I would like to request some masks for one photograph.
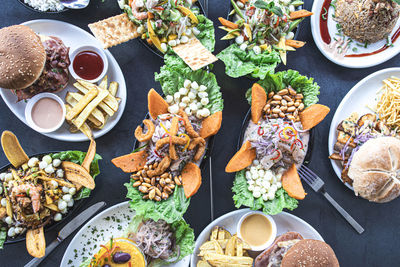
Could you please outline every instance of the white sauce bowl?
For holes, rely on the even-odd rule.
[[[30,99],[29,99],[25,108],[25,118],[27,121],[30,127],[34,129],[36,131],[42,133],[48,133],[53,132],[57,130],[61,127],[65,120],[66,113],[66,109],[63,100],[58,96],[56,94],[45,92],[46,93],[41,93],[36,95]],[[32,110],[36,103],[43,98],[50,98],[57,101],[60,105],[62,110],[62,117],[60,121],[55,127],[47,129],[44,129],[40,127],[33,121],[32,114]]]

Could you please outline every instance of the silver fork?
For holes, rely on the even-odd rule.
[[[303,165],[299,170],[300,177],[316,192],[318,192],[322,193],[325,197],[331,204],[347,221],[360,235],[364,232],[364,228],[358,223],[354,220],[352,216],[345,211],[325,190],[324,187],[324,181],[319,177],[312,171],[307,167]]]

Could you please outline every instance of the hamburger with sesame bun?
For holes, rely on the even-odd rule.
[[[339,263],[333,250],[329,245],[322,241],[310,239],[304,239],[298,232],[288,232],[276,238],[274,243],[260,254],[255,260],[255,267],[297,267],[301,266],[312,267],[339,267]]]
[[[56,93],[62,90],[67,86],[69,78],[68,66],[70,65],[69,50],[59,38],[50,36],[37,35],[33,30],[26,26],[20,25],[14,25],[0,29],[0,87],[13,90],[18,98],[18,101],[28,99],[39,93],[46,92]]]

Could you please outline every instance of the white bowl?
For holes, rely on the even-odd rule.
[[[87,46],[83,46],[76,48],[71,54],[70,52],[70,57],[71,63],[69,67],[69,71],[75,80],[81,79],[79,80],[84,80],[91,83],[96,83],[102,79],[106,74],[108,70],[108,60],[106,55],[103,49],[96,47],[97,46],[85,45]],[[102,72],[96,79],[88,80],[85,79],[76,74],[73,68],[73,62],[77,54],[84,51],[92,51],[96,53],[100,56],[103,61],[103,70]]]
[[[259,246],[253,246],[249,244],[251,248],[252,251],[262,251],[269,247],[274,241],[276,237],[277,233],[277,229],[276,224],[272,217],[260,211],[250,211],[242,216],[239,221],[237,225],[237,233],[238,237],[245,241],[242,236],[240,230],[241,230],[241,226],[243,222],[247,217],[251,215],[258,214],[264,216],[271,224],[272,232],[270,237],[263,245]]]
[[[65,120],[66,113],[66,109],[63,100],[58,96],[52,93],[44,92],[46,93],[41,93],[36,95],[30,99],[29,99],[25,108],[25,118],[27,121],[30,127],[37,131],[41,133],[48,133],[53,132],[59,129],[64,122]],[[32,118],[32,109],[37,102],[43,98],[50,98],[56,100],[60,105],[62,109],[62,118],[58,124],[54,127],[49,129],[44,129],[35,124]]]

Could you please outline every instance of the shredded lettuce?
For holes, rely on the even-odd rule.
[[[63,161],[70,161],[77,164],[81,165],[86,155],[86,152],[76,151],[65,151],[57,153],[51,155],[53,159],[59,159]],[[98,161],[102,159],[101,155],[96,154],[90,166],[90,173],[94,179],[100,172]],[[75,195],[74,200],[79,200],[84,198],[88,198],[90,196],[91,190],[87,188],[83,188]]]
[[[222,95],[221,91],[214,74],[201,69],[196,71],[192,71],[180,58],[175,55],[170,55],[166,54],[165,57],[165,65],[161,67],[160,72],[155,74],[155,80],[159,82],[163,91],[165,95],[172,95],[184,86],[184,82],[187,78],[192,81],[196,81],[199,85],[203,85],[207,87],[208,98],[210,102],[206,107],[210,110],[211,114],[223,110],[223,102]]]
[[[236,43],[234,43],[222,51],[216,56],[223,61],[226,67],[226,74],[231,77],[236,78],[247,75],[250,75],[254,78],[264,79],[268,73],[273,73],[278,63],[280,63],[280,57],[278,52],[274,50],[272,52],[264,51],[263,53],[256,55],[252,50],[246,51],[242,50]]]
[[[182,218],[170,224],[172,229],[175,234],[174,236],[176,245],[180,247],[180,256],[175,262],[179,261],[188,255],[192,254],[194,250],[194,244],[195,246],[194,237],[194,232],[190,225],[186,223]],[[126,230],[124,235],[127,236],[132,232],[136,232],[138,228],[142,221],[148,219],[146,215],[142,216],[136,215],[132,220],[130,224]],[[162,260],[153,260],[149,266],[153,267],[164,266],[170,264],[172,264]],[[173,254],[172,258],[176,257]]]
[[[248,186],[247,181],[245,175],[245,170],[240,170],[242,171],[237,172],[235,177],[234,184],[232,190],[234,194],[233,198],[236,209],[242,206],[246,206],[253,210],[259,210],[261,209],[264,213],[272,215],[277,214],[283,211],[283,209],[294,210],[298,205],[298,201],[288,195],[286,191],[282,188],[278,189],[275,194],[275,198],[272,200],[265,201],[261,198],[254,198],[252,192],[248,190]]]
[[[303,76],[297,71],[293,70],[288,70],[286,71],[278,72],[274,74],[270,73],[265,76],[265,78],[257,82],[264,88],[267,93],[272,91],[276,92],[289,86],[290,86],[299,93],[302,93],[304,97],[303,101],[305,106],[307,107],[313,104],[315,104],[319,101],[318,96],[320,93],[318,84],[314,82],[314,79]],[[246,98],[251,104],[251,89],[248,89],[246,93]]]
[[[190,198],[188,199],[185,197],[183,187],[179,186],[176,188],[172,196],[170,196],[167,200],[163,200],[159,202],[151,200],[143,200],[143,195],[137,188],[133,187],[133,182],[131,179],[131,183],[124,183],[128,190],[127,196],[130,200],[130,208],[135,211],[137,215],[142,216],[153,219],[155,221],[162,219],[168,223],[172,223],[181,219],[186,211],[190,203]]]

